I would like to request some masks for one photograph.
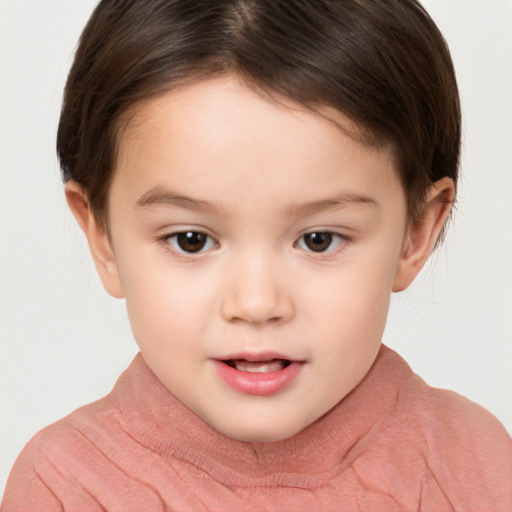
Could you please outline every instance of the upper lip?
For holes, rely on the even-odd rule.
[[[282,360],[293,361],[301,361],[300,359],[296,359],[285,355],[273,352],[242,352],[219,357],[214,359],[221,361],[236,360],[244,360],[252,362],[269,361],[278,359]]]

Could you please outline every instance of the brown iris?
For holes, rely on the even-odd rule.
[[[327,232],[314,232],[312,233],[306,234],[303,236],[305,245],[312,251],[317,252],[322,252],[328,249],[332,243],[333,237],[331,233]]]
[[[178,245],[183,251],[191,253],[198,252],[204,248],[207,242],[208,238],[206,234],[198,232],[183,232],[176,235],[176,240]]]

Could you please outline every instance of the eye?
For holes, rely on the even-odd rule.
[[[318,252],[316,253],[330,252],[341,246],[345,239],[342,235],[336,233],[325,231],[318,231],[304,234],[297,243],[297,247],[307,251]]]
[[[213,239],[208,235],[204,233],[196,231],[186,231],[182,232],[176,233],[165,238],[166,242],[176,251],[180,253],[198,253],[207,251],[215,247],[216,245]]]

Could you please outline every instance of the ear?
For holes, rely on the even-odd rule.
[[[453,181],[447,176],[432,185],[429,191],[421,214],[416,218],[411,220],[404,242],[403,250],[399,261],[393,285],[393,292],[402,291],[408,287],[420,271],[431,253],[448,216],[454,199],[455,188]]]
[[[79,225],[86,236],[93,259],[98,273],[105,289],[113,297],[120,298],[124,297],[117,265],[115,257],[108,234],[105,228],[96,218],[90,207],[86,194],[82,187],[77,182],[70,180],[65,185],[65,194],[68,205]]]

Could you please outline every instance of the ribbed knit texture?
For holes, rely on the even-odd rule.
[[[512,441],[501,424],[483,408],[452,392],[434,389],[426,385],[395,352],[383,346],[375,363],[361,384],[327,414],[291,439],[270,443],[246,443],[227,438],[212,429],[169,392],[154,375],[139,354],[108,396],[75,412],[36,435],[25,448],[15,464],[8,482],[1,512],[106,511],[130,512],[177,511],[259,511],[423,511],[512,511]]]

